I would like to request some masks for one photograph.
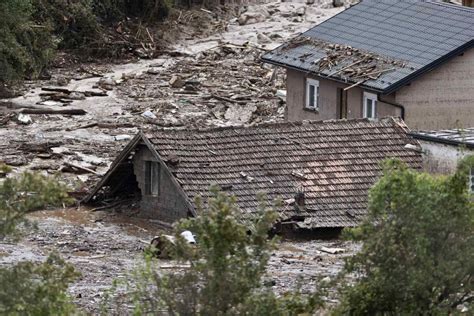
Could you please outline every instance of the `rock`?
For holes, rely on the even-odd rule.
[[[336,7],[340,7],[344,6],[344,1],[342,0],[333,0],[333,6]]]
[[[244,124],[249,123],[253,115],[257,110],[257,107],[254,105],[242,105],[236,104],[231,106],[230,106],[227,110],[224,115],[225,118],[235,124]]]
[[[152,75],[156,75],[160,74],[160,71],[159,70],[154,68],[151,68],[146,71],[147,73]]]
[[[306,7],[303,6],[298,8],[295,11],[296,15],[300,16],[304,16],[306,13]]]
[[[315,0],[306,0],[306,4],[309,5],[311,5],[315,3]]]
[[[157,117],[154,113],[148,110],[144,112],[141,115],[146,118],[152,119],[156,119]]]
[[[180,88],[184,86],[184,82],[183,81],[179,76],[175,75],[173,75],[169,82],[169,85],[174,88]]]
[[[116,81],[110,78],[103,78],[99,80],[98,85],[100,87],[106,90],[113,90],[113,87],[117,85]]]
[[[287,92],[286,90],[277,90],[276,95],[276,96],[285,101],[286,100]]]
[[[269,37],[262,33],[258,33],[257,35],[257,39],[258,43],[263,44],[271,43],[272,41]]]
[[[79,92],[74,91],[69,94],[68,99],[75,100],[84,100],[86,98],[84,94],[85,93]]]
[[[30,115],[20,113],[17,118],[17,121],[22,124],[27,125],[32,123],[33,121]]]
[[[244,13],[239,16],[238,21],[239,25],[246,25],[258,23],[263,22],[268,18],[270,17],[270,15],[266,9],[262,8],[249,8],[249,10],[257,10],[255,11],[248,11]]]

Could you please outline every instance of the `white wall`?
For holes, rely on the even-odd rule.
[[[423,150],[423,164],[424,170],[430,173],[437,174],[449,174],[453,173],[456,169],[458,162],[463,158],[468,155],[474,155],[474,150],[451,145],[421,140],[419,140]]]

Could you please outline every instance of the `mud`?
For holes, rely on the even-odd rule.
[[[112,285],[113,281],[125,278],[143,263],[143,250],[155,235],[165,231],[162,227],[146,220],[135,217],[130,214],[103,212],[91,212],[91,208],[68,209],[34,212],[29,218],[38,224],[38,230],[26,232],[19,243],[0,243],[0,265],[8,265],[25,260],[40,262],[45,260],[50,252],[58,252],[62,258],[73,265],[81,273],[81,277],[69,287],[69,293],[81,309],[90,314],[98,314],[104,294]],[[311,293],[318,285],[318,280],[328,277],[333,279],[343,266],[344,258],[353,254],[359,249],[359,245],[348,242],[314,240],[310,241],[280,241],[269,262],[267,275],[264,279],[267,284],[271,283],[275,292],[280,294],[300,288],[303,293]],[[321,247],[334,247],[343,248],[345,252],[338,254],[331,254],[321,251]],[[168,269],[180,265],[168,260],[160,260],[159,265]],[[327,300],[331,302],[333,298],[329,296]]]
[[[69,186],[71,192],[80,198],[104,174],[117,153],[138,130],[151,130],[157,128],[182,128],[256,124],[263,122],[282,121],[286,103],[280,96],[285,88],[285,73],[258,61],[261,54],[341,11],[342,7],[334,8],[331,1],[297,2],[272,2],[240,9],[237,15],[215,22],[217,33],[200,32],[198,28],[157,58],[148,60],[136,60],[123,64],[68,64],[51,70],[52,78],[48,81],[34,81],[26,84],[24,96],[2,101],[13,102],[17,107],[13,109],[0,105],[0,160],[12,166],[15,172],[33,170],[55,175]],[[31,216],[38,224],[38,230],[26,233],[25,238],[17,244],[0,243],[0,265],[7,265],[24,260],[41,261],[52,251],[57,251],[81,273],[82,277],[70,287],[70,292],[79,306],[88,313],[97,314],[104,290],[111,286],[113,280],[123,278],[141,262],[143,247],[163,228],[129,214],[104,212],[92,212],[87,208],[36,212]],[[319,276],[334,277],[341,268],[345,257],[357,251],[358,245],[336,241],[315,241],[306,242],[284,241],[271,258],[268,275],[276,292],[281,293],[295,288],[299,278],[303,278],[302,291],[312,291]],[[18,121],[19,109],[23,106],[46,107],[56,109],[84,109],[87,115],[30,115],[31,122]],[[45,98],[43,87],[61,87],[76,93],[74,99],[60,102]],[[319,251],[324,246],[345,248],[345,253],[334,255]],[[66,162],[82,166],[95,173],[68,168]],[[106,96],[82,96],[92,91]],[[245,13],[252,18],[243,23]],[[151,116],[143,115],[147,111],[152,112]]]

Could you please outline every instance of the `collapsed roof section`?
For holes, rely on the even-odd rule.
[[[474,47],[474,8],[471,8],[434,1],[425,1],[405,0],[401,1],[385,0],[365,0],[329,19],[263,56],[262,61],[307,72],[330,79],[359,85],[371,90],[387,94],[395,91],[417,77],[464,51]]]
[[[271,124],[248,127],[221,128],[202,130],[159,130],[152,133],[137,135],[118,157],[107,174],[89,196],[89,201],[108,180],[124,159],[133,152],[133,147],[143,141],[151,147],[166,165],[184,194],[192,209],[197,208],[193,201],[200,195],[205,203],[210,195],[209,188],[213,183],[230,194],[235,195],[243,220],[250,219],[255,216],[259,205],[257,194],[262,191],[271,200],[279,199],[284,201],[278,210],[281,222],[288,221],[295,222],[298,226],[306,228],[357,226],[366,213],[368,190],[381,174],[381,162],[387,158],[399,158],[413,168],[421,168],[421,152],[406,144],[419,145],[408,134],[407,126],[400,120],[392,118],[375,121],[365,119]]]

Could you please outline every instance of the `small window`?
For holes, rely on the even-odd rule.
[[[306,79],[306,108],[314,110],[319,110],[319,80],[309,79],[310,78]]]
[[[370,93],[368,93],[364,92],[363,103],[363,117],[365,118],[374,119],[378,116],[376,114],[377,106],[377,95]]]
[[[469,191],[470,193],[474,193],[474,168],[470,168],[469,177]]]
[[[159,182],[160,171],[160,167],[159,163],[152,161],[146,161],[145,164],[145,194],[147,195],[158,196],[159,194],[160,180]]]

